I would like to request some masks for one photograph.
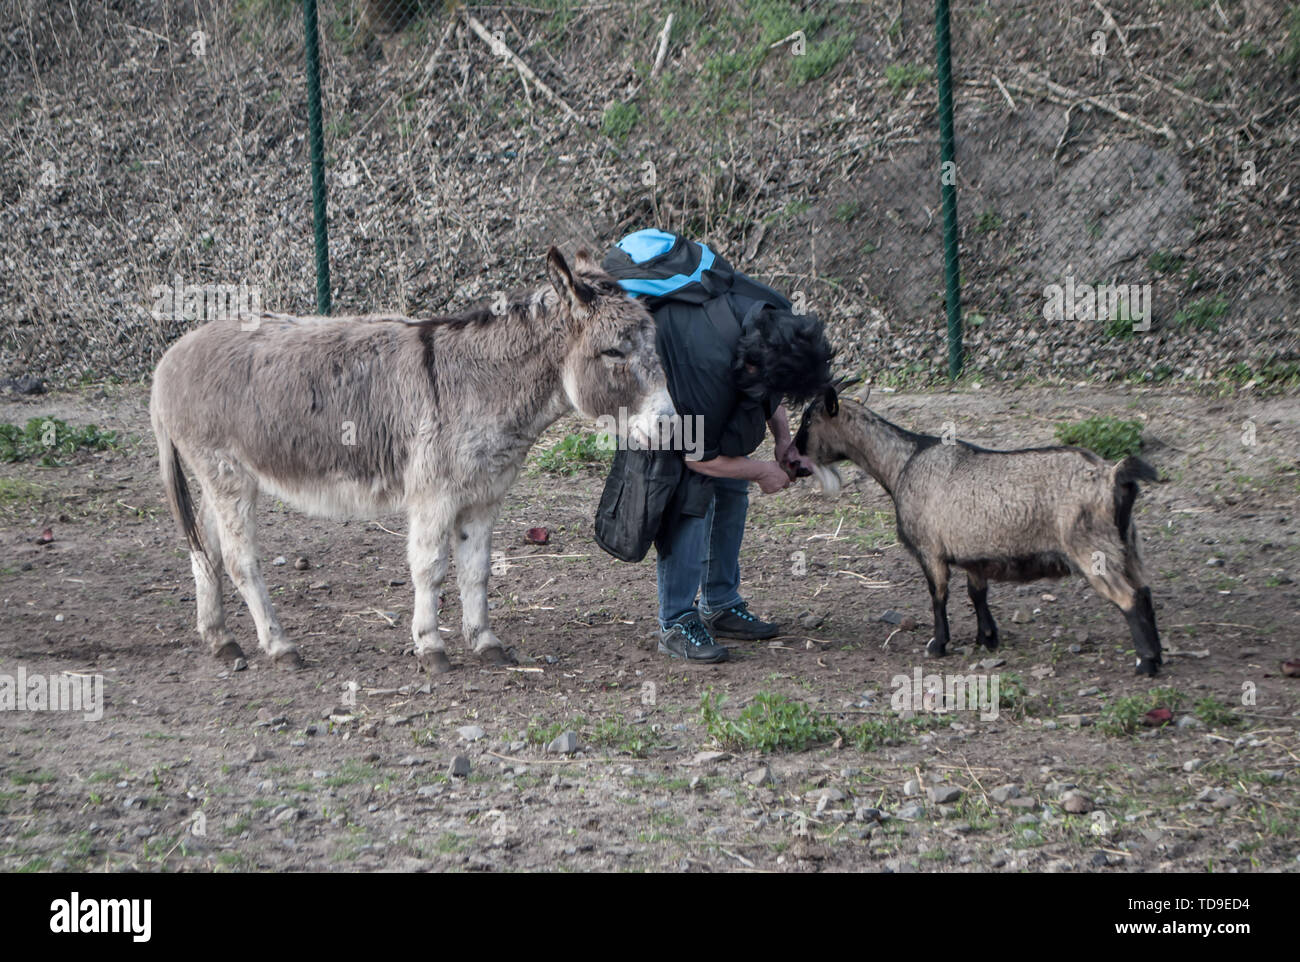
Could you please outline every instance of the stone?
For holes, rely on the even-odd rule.
[[[486,733],[482,728],[476,725],[471,725],[467,726],[463,726],[457,729],[460,738],[466,741],[475,741],[484,738]]]
[[[572,731],[565,731],[546,746],[546,753],[571,755],[577,751],[578,741],[576,733]]]
[[[913,778],[906,781],[903,787],[903,794],[906,796],[914,796],[920,794],[921,788],[920,783],[917,779]]]
[[[769,766],[763,765],[746,773],[743,777],[744,781],[754,786],[759,787],[769,784],[772,780],[771,772]]]
[[[898,811],[897,816],[899,819],[912,820],[923,818],[925,814],[925,809],[920,803],[912,803],[905,806]]]
[[[825,620],[825,614],[820,615],[806,609],[795,617],[800,626],[807,630],[812,630],[821,626]]]
[[[935,804],[946,804],[954,802],[960,799],[962,793],[962,789],[952,786],[932,786],[927,789],[927,794],[931,802]]]
[[[294,565],[295,569],[301,571],[308,570],[311,566],[309,560],[305,557],[300,556],[295,560]]]
[[[1063,808],[1068,814],[1088,814],[1094,809],[1093,802],[1089,796],[1081,792],[1071,790],[1066,792],[1062,799]]]
[[[1184,762],[1182,767],[1183,771],[1191,773],[1196,771],[1202,767],[1205,763],[1204,759],[1194,758]]]
[[[1004,804],[1020,796],[1020,790],[1018,786],[1014,784],[1003,785],[992,790],[990,797],[995,803]]]
[[[704,751],[696,754],[689,763],[691,766],[712,765],[731,758],[732,754],[721,751]]]
[[[458,755],[452,758],[449,765],[448,772],[448,776],[463,778],[469,776],[471,769],[471,764],[467,757]]]

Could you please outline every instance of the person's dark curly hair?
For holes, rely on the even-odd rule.
[[[834,352],[825,335],[823,323],[815,315],[799,315],[765,309],[747,319],[736,347],[734,369],[738,387],[743,391],[762,387],[796,401],[805,400],[822,393],[831,382],[831,363]]]

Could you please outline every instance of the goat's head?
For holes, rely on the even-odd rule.
[[[799,453],[813,462],[813,472],[825,493],[833,497],[838,495],[841,485],[840,475],[832,465],[848,457],[843,442],[844,421],[840,416],[841,408],[837,386],[829,386],[805,408],[799,429],[795,437],[795,446]],[[841,383],[839,389],[848,385]]]
[[[575,255],[572,270],[556,247],[548,253],[548,274],[568,323],[568,339],[562,375],[565,392],[572,406],[582,414],[595,419],[607,417],[626,425],[639,443],[648,444],[653,432],[676,415],[655,344],[655,323],[643,304],[626,293],[583,249]],[[620,417],[620,409],[631,414]]]

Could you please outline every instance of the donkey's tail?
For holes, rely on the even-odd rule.
[[[160,424],[155,423],[155,432],[158,440],[160,473],[170,510],[192,552],[208,557],[198,527],[193,500],[186,480],[180,455],[166,431]]]

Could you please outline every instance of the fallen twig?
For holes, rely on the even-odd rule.
[[[511,62],[525,80],[532,82],[543,95],[565,111],[570,118],[580,121],[580,117],[575,110],[564,101],[558,94],[536,75],[532,69],[500,39],[494,35],[479,21],[471,15],[467,14],[467,22],[471,29],[487,44],[495,55]]]

